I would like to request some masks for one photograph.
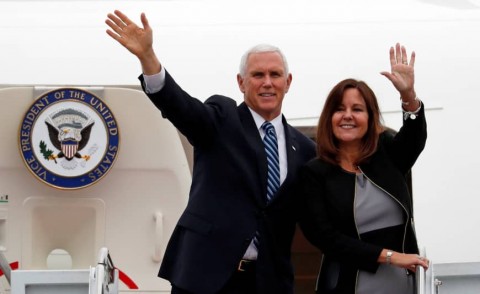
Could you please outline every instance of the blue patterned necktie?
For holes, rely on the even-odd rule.
[[[278,146],[277,139],[274,126],[270,122],[266,121],[262,125],[263,130],[265,131],[265,135],[263,140],[267,157],[268,166],[267,189],[267,202],[271,201],[280,186],[280,174],[279,161]]]
[[[268,172],[267,177],[267,203],[272,200],[280,185],[280,172],[279,163],[278,144],[274,126],[270,122],[266,121],[261,126],[265,133],[263,141],[267,157]],[[255,246],[258,250],[259,240],[260,238],[258,230],[253,240]]]

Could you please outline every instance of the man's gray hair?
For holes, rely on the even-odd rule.
[[[240,76],[245,77],[246,72],[247,68],[247,62],[249,55],[255,53],[276,52],[281,56],[284,66],[285,74],[287,75],[289,74],[289,70],[287,61],[285,56],[281,50],[277,47],[272,45],[266,44],[260,44],[251,48],[247,51],[244,54],[241,59],[239,70]]]

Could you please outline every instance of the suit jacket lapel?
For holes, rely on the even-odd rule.
[[[284,117],[283,121],[285,132],[286,146],[287,160],[288,170],[286,178],[284,182],[284,184],[288,184],[292,179],[292,173],[296,170],[297,158],[297,150],[299,147],[297,143],[296,135],[291,130],[291,126],[287,124],[287,123]]]

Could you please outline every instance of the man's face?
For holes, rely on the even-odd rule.
[[[284,96],[288,91],[292,78],[291,74],[286,73],[283,61],[279,53],[275,52],[264,52],[260,53],[253,53],[248,56],[246,71],[244,78],[237,74],[237,79],[240,89],[244,95],[244,100],[247,105],[265,119],[270,120],[278,116],[281,112],[282,103]]]

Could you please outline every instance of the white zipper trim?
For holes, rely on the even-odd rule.
[[[324,261],[325,255],[322,253],[321,261],[319,270],[316,281],[315,286],[315,292],[319,291],[318,290],[319,282],[322,270],[324,266]]]
[[[363,175],[374,185],[385,193],[395,201],[402,207],[406,214],[407,218],[406,217],[406,222],[404,228],[404,232],[402,242],[402,253],[405,253],[405,242],[409,219],[412,225],[413,223],[413,218],[410,218],[408,211],[403,204],[394,197],[394,196],[378,185],[367,176],[360,167],[359,165],[358,168]],[[357,193],[357,177],[355,174],[355,190],[353,208],[354,214],[354,218],[355,226],[359,240],[361,240],[361,238],[358,232],[358,228],[356,223],[355,214],[355,204]],[[358,280],[359,276],[359,271],[358,269],[356,274],[355,289],[355,293],[357,293]],[[408,271],[407,269],[407,273],[408,275]]]
[[[364,173],[360,167],[358,167],[359,169],[366,178],[373,184],[378,188],[384,192],[390,197],[394,200],[402,207],[406,214],[406,222],[404,228],[404,233],[402,241],[402,253],[405,253],[405,243],[406,235],[408,227],[408,223],[409,221],[412,222],[410,219],[410,215],[409,215],[408,211],[403,204],[399,201],[392,195],[384,189],[378,185],[373,181]],[[358,234],[358,230],[357,228],[357,232]]]

